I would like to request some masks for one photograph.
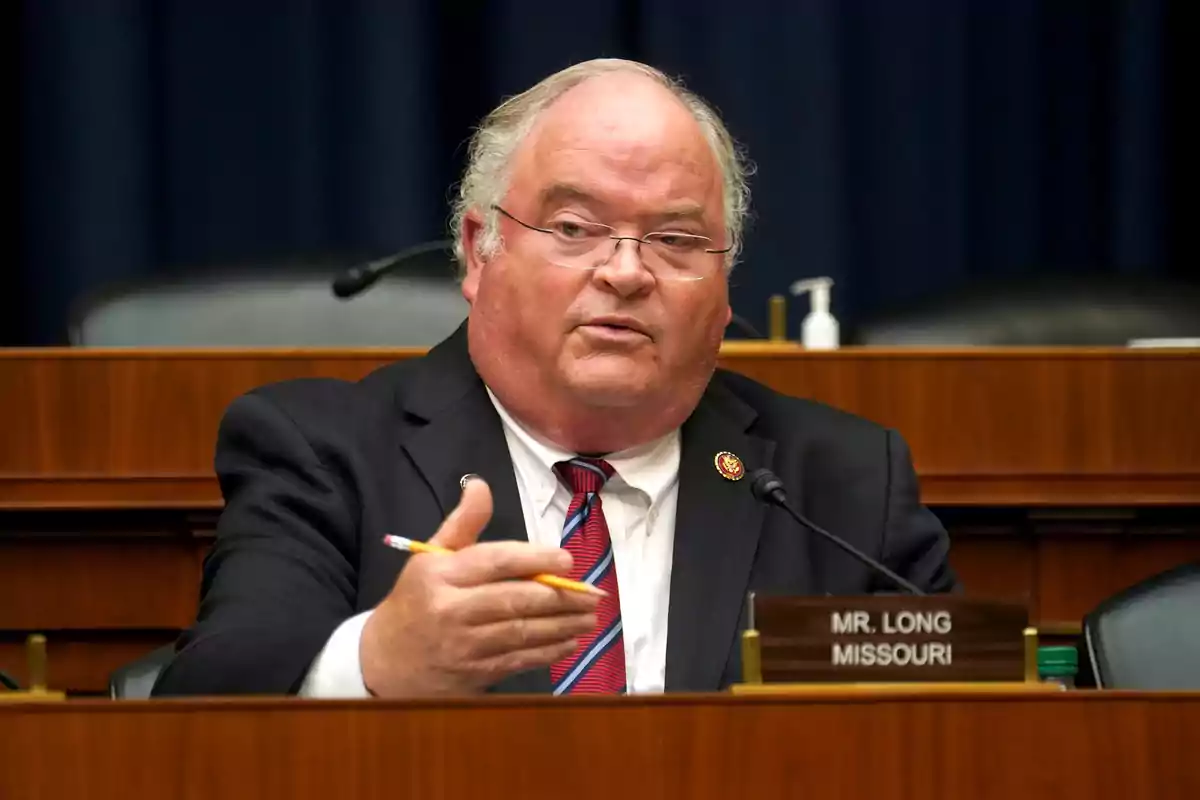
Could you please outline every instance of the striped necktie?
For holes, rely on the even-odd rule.
[[[602,508],[600,490],[614,470],[606,461],[595,459],[575,458],[555,465],[555,472],[573,494],[566,516],[561,545],[573,555],[572,579],[585,582],[603,589],[608,594],[600,601],[597,612],[598,622],[595,630],[580,638],[579,646],[571,656],[550,667],[554,694],[591,693],[617,694],[626,692],[626,672],[617,577],[609,532]]]

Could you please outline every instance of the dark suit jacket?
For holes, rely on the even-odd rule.
[[[496,513],[481,539],[526,538],[522,510],[502,425],[467,354],[465,327],[421,358],[386,366],[356,383],[330,379],[300,379],[267,386],[243,395],[230,406],[220,428],[215,464],[226,502],[213,550],[205,565],[198,621],[178,642],[178,653],[157,682],[156,694],[297,692],[311,663],[339,623],[385,598],[408,556],[379,542],[385,532],[426,540],[458,501],[460,476],[471,471],[488,479]],[[898,433],[811,401],[784,396],[737,374],[718,370],[684,429],[669,609],[666,678],[667,691],[714,691],[740,679],[739,633],[744,627],[745,593],[851,594],[894,589],[836,548],[806,532],[781,512],[755,502],[747,480],[727,481],[714,468],[714,454],[725,449],[741,457],[749,470],[765,466],[777,472],[800,511],[929,591],[947,591],[957,586],[947,562],[948,537],[936,517],[921,505],[908,450]],[[499,691],[550,691],[549,670],[541,669],[510,677],[494,688]]]

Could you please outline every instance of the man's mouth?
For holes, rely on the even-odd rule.
[[[595,328],[610,332],[616,335],[630,335],[635,334],[649,338],[652,338],[647,327],[635,318],[620,316],[601,316],[593,319],[584,324],[588,327]]]

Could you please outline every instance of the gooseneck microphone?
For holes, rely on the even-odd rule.
[[[420,244],[381,258],[349,269],[334,279],[331,287],[334,294],[339,298],[348,299],[365,291],[390,272],[407,265],[412,261],[439,251],[449,253],[447,241],[435,241]],[[446,269],[450,269],[448,260]]]
[[[822,537],[877,573],[886,577],[897,586],[914,595],[926,595],[923,591],[881,563],[862,552],[841,537],[822,528],[806,518],[791,507],[787,499],[786,491],[781,480],[770,470],[764,468],[752,471],[750,488],[755,498],[761,502],[780,508],[786,512],[799,524]]]

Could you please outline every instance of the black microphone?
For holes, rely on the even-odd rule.
[[[448,242],[440,240],[420,244],[379,259],[351,268],[334,279],[331,287],[334,294],[340,298],[346,299],[356,296],[369,288],[388,273],[415,260],[432,253],[440,251],[448,252]]]
[[[787,500],[786,491],[781,480],[770,470],[763,468],[751,473],[751,490],[755,498],[761,502],[783,509],[797,522],[835,545],[877,573],[885,576],[899,587],[912,594],[922,596],[926,593],[882,564],[859,550],[842,538],[822,528],[806,518],[791,507]]]

